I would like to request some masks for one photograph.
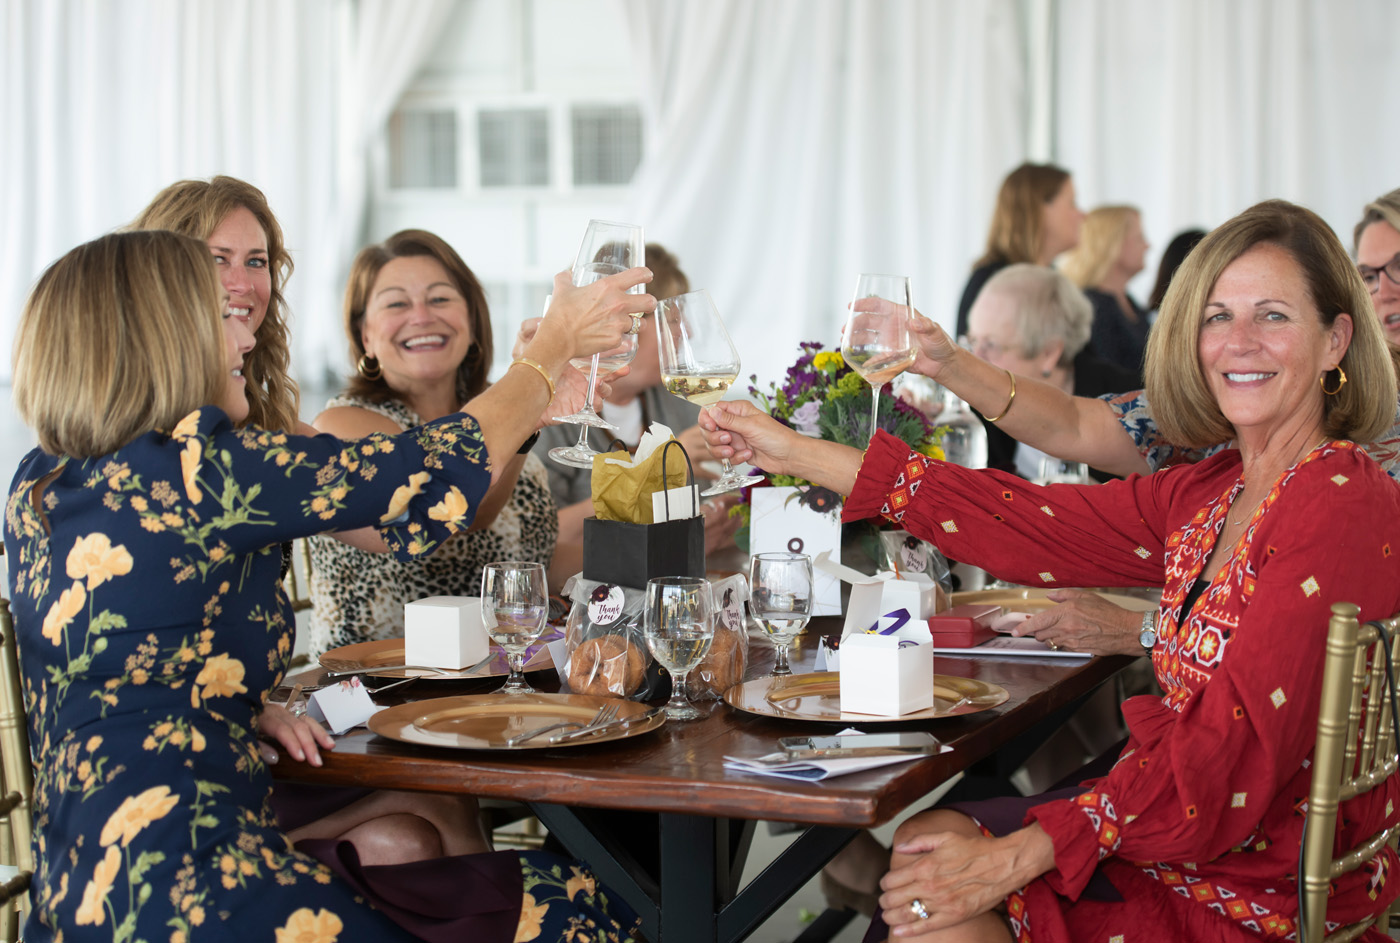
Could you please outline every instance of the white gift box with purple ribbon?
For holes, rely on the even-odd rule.
[[[889,716],[897,716],[932,707],[934,703],[933,684],[933,645],[925,622],[917,622],[906,618],[899,629],[887,634],[853,633],[843,637],[841,646],[840,699],[842,712]],[[911,636],[922,632],[925,640],[903,637],[899,633],[911,627]]]

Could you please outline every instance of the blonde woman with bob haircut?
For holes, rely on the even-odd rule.
[[[1049,943],[1108,938],[1151,925],[1153,938],[1219,942],[1256,940],[1262,926],[1281,938],[1297,930],[1297,852],[1304,822],[1296,801],[1308,791],[1328,615],[1332,602],[1353,601],[1366,621],[1400,611],[1400,490],[1357,444],[1387,432],[1397,394],[1396,377],[1364,286],[1330,227],[1306,208],[1269,200],[1220,225],[1189,255],[1169,291],[1147,355],[1147,390],[1170,440],[1205,444],[1233,438],[1234,445],[1198,463],[1099,485],[1034,486],[998,471],[972,471],[921,457],[881,432],[864,452],[802,437],[746,403],[724,403],[702,417],[713,452],[845,492],[844,520],[880,516],[1009,582],[1048,587],[1160,585],[1162,603],[1143,633],[1163,695],[1134,697],[1122,704],[1130,738],[1112,768],[1071,788],[1037,796],[960,803],[919,813],[900,826],[870,940],[1027,940]],[[1375,862],[1335,880],[1328,915],[1344,924],[1383,912],[1400,892],[1395,851],[1387,848]],[[1347,848],[1400,820],[1400,771],[1370,795],[1341,803],[1339,844]],[[999,417],[1021,406],[1011,394]],[[1374,926],[1362,939],[1386,940]]]
[[[1400,348],[1400,188],[1385,194],[1365,207],[1363,217],[1354,230],[1357,266],[1369,291],[1379,319],[1390,343]]]
[[[1094,308],[1091,342],[1097,356],[1130,370],[1140,378],[1149,328],[1147,313],[1127,291],[1128,284],[1144,267],[1148,243],[1143,234],[1140,214],[1136,207],[1120,205],[1094,208],[1085,218],[1079,244],[1063,259],[1063,271],[1082,290]]]
[[[256,345],[245,359],[244,369],[249,407],[248,423],[270,430],[295,431],[298,421],[299,397],[297,384],[290,376],[290,344],[284,289],[294,267],[280,225],[259,188],[231,176],[216,176],[208,180],[183,180],[163,189],[131,224],[130,229],[165,229],[206,241],[235,316],[242,317],[255,337]]]
[[[966,334],[968,313],[986,281],[1004,266],[1019,263],[1047,266],[1058,256],[1078,244],[1083,215],[1076,205],[1073,182],[1068,171],[1051,164],[1024,163],[1007,175],[999,190],[984,253],[975,264],[960,301],[956,329],[958,336]]]
[[[28,727],[38,764],[33,797],[36,865],[25,939],[194,938],[207,921],[226,922],[248,939],[333,939],[345,929],[357,940],[512,940],[535,933],[562,940],[571,920],[629,940],[636,918],[612,908],[584,868],[542,853],[454,854],[423,864],[365,869],[353,846],[330,841],[312,857],[281,830],[271,808],[272,780],[257,737],[313,766],[334,743],[320,727],[265,701],[287,671],[295,620],[280,585],[279,542],[328,530],[374,527],[399,557],[423,557],[468,524],[494,475],[493,456],[513,456],[546,412],[578,405],[580,385],[562,386],[570,359],[611,347],[655,299],[625,292],[650,276],[637,268],[576,290],[565,271],[554,282],[554,303],[501,381],[450,416],[396,436],[376,435],[351,443],[240,426],[249,411],[241,371],[253,335],[218,283],[207,244],[166,230],[111,234],[72,250],[42,274],[22,314],[15,352],[15,402],[43,445],[21,460],[6,505],[4,539]]]

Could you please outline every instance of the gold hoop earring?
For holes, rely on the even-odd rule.
[[[382,369],[377,359],[365,353],[359,360],[357,364],[357,370],[360,375],[366,379],[372,381],[379,380],[382,376]]]
[[[1325,384],[1326,375],[1325,373],[1318,379],[1323,392],[1330,397],[1338,394],[1347,381],[1347,377],[1343,369],[1338,365],[1336,369],[1339,375],[1339,381],[1335,389],[1331,390],[1327,390]]]

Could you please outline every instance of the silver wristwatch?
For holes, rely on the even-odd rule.
[[[1144,611],[1138,640],[1146,653],[1150,653],[1157,642],[1156,623],[1156,610]]]

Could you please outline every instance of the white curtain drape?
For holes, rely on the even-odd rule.
[[[339,313],[345,273],[362,236],[368,201],[368,149],[451,13],[454,0],[296,0],[124,0],[120,4],[77,0],[7,0],[0,19],[0,207],[0,381],[10,377],[10,349],[24,297],[42,269],[72,246],[125,224],[163,187],[179,179],[230,173],[262,188],[282,227],[297,268],[289,285],[294,363],[301,379],[320,380],[326,371],[342,374],[345,348]]]
[[[645,221],[648,238],[673,248],[695,287],[710,289],[743,356],[744,373],[775,380],[795,358],[798,340],[815,339],[834,347],[857,275],[864,271],[909,274],[920,309],[949,322],[971,261],[979,252],[998,181],[1025,153],[1023,44],[1016,0],[971,3],[918,0],[698,0],[630,0],[625,7],[633,31],[648,149],[634,183],[632,218]]]
[[[1323,216],[1350,247],[1352,229],[1365,203],[1400,184],[1400,168],[1392,157],[1400,148],[1400,123],[1392,120],[1385,103],[1400,83],[1400,56],[1395,55],[1395,37],[1400,34],[1400,6],[1388,0],[1172,0],[1061,0],[1056,5],[1056,151],[1058,160],[1073,171],[1082,207],[1126,202],[1142,207],[1144,226],[1154,247],[1147,270],[1134,286],[1142,301],[1151,287],[1158,252],[1176,232],[1196,225],[1208,229],[1261,199],[1277,197],[1305,204]]]

